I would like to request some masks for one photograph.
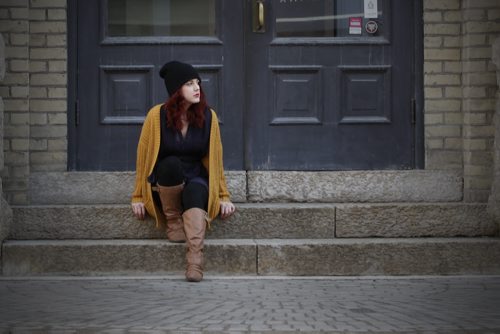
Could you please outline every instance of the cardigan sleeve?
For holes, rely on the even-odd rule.
[[[223,149],[218,120],[216,116],[215,129],[215,134],[217,141],[217,147],[218,147],[216,160],[217,158],[219,168],[218,172],[219,188],[219,199],[222,201],[230,201],[230,194],[227,188],[223,164]]]
[[[143,124],[137,148],[136,169],[135,187],[132,196],[132,203],[140,202],[144,202],[143,189],[143,180],[148,177],[145,174],[147,173],[146,168],[146,157],[148,150],[148,146],[151,140],[151,136],[152,118],[149,112]]]

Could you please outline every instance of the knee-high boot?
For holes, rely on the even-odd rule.
[[[164,186],[158,185],[158,191],[162,205],[162,209],[167,221],[166,232],[168,239],[173,242],[184,242],[186,239],[183,226],[182,213],[182,191],[185,185],[181,184],[176,186]]]
[[[203,255],[204,241],[207,222],[207,214],[204,210],[197,208],[192,208],[183,212],[184,229],[186,237],[186,261],[187,263],[185,276],[188,281],[193,282],[198,282],[202,280],[203,276],[203,261],[204,263]]]

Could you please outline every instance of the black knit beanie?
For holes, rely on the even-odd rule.
[[[201,79],[197,71],[190,64],[184,63],[177,61],[170,61],[163,65],[159,73],[160,77],[164,78],[165,85],[169,95],[171,96],[188,81],[196,78],[201,81]]]

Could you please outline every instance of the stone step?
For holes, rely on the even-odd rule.
[[[207,240],[205,251],[207,275],[296,275],[300,276],[355,275],[439,275],[500,274],[500,238],[395,238],[389,239],[375,238],[371,239],[293,239],[286,240],[270,239],[251,240],[245,239]],[[22,241],[8,240],[2,245],[3,276],[78,275],[175,275],[182,274],[184,267],[184,245],[161,240],[52,240]]]
[[[224,221],[217,219],[212,224],[212,229],[206,237],[212,239],[322,239],[350,237],[417,237],[494,236],[499,228],[487,214],[485,203],[399,203],[367,204],[298,203],[239,203],[236,214]],[[129,205],[56,205],[54,206],[21,206],[13,207],[14,217],[9,239],[19,240],[54,239],[161,239],[165,238],[163,231],[156,229],[152,220],[138,221],[133,216]]]
[[[227,186],[232,196],[233,202],[321,202],[332,203],[369,202],[373,203],[384,202],[456,202],[462,199],[463,178],[460,173],[451,171],[423,170],[352,171],[226,171]],[[35,172],[30,174],[30,204],[128,204],[133,190],[135,177],[134,172]]]

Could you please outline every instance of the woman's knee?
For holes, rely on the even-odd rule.
[[[183,206],[185,211],[191,208],[198,208],[206,210],[208,201],[208,190],[204,185],[194,182],[187,184],[183,191]]]
[[[180,184],[184,181],[181,162],[179,158],[174,156],[168,156],[160,161],[157,166],[156,171],[157,178],[160,185],[165,186],[174,186]]]

